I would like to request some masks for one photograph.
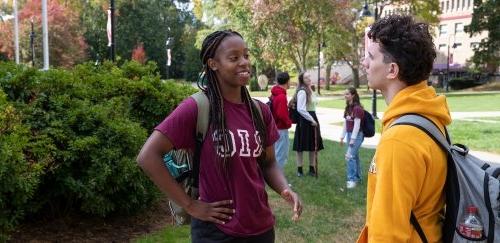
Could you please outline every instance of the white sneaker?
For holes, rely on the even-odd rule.
[[[348,189],[352,189],[356,187],[356,185],[357,185],[355,181],[347,181],[346,186]]]

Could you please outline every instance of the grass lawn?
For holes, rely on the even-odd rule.
[[[456,112],[481,111],[500,111],[500,94],[484,94],[480,93],[474,94],[454,94],[450,93],[446,94],[449,107],[451,111]],[[334,108],[343,109],[345,106],[345,102],[343,98],[339,97],[326,100],[322,100],[318,103],[320,107]],[[372,103],[371,97],[363,96],[360,100],[363,105],[367,110],[371,111]],[[383,98],[378,94],[377,105],[377,111],[384,111],[387,107]]]
[[[454,120],[449,128],[450,135],[453,139],[452,143],[460,143],[466,145],[473,150],[486,151],[495,153],[500,154],[500,140],[498,139],[500,136],[500,117],[486,117],[484,118],[475,118],[479,121],[470,121]],[[495,121],[497,122],[485,122],[480,120]]]
[[[364,222],[366,197],[366,170],[375,150],[361,149],[360,154],[363,165],[362,169],[363,181],[353,190],[345,190],[345,172],[344,149],[338,143],[325,140],[325,149],[319,153],[319,178],[317,179],[307,176],[300,178],[296,177],[295,152],[291,151],[288,163],[285,167],[285,173],[293,190],[299,193],[304,204],[304,210],[300,221],[295,223],[291,219],[292,214],[291,207],[287,204],[272,190],[268,188],[269,202],[276,217],[276,242],[354,242]],[[148,235],[135,241],[140,243],[153,242],[190,242],[188,226],[180,227],[169,227],[161,231]],[[306,160],[304,166],[307,174],[308,161]]]

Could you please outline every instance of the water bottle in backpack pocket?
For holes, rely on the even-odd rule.
[[[451,145],[450,138],[445,128],[446,137],[442,134],[440,129],[430,120],[418,114],[408,114],[402,116],[395,121],[391,126],[398,125],[410,125],[420,129],[430,136],[437,144],[437,145],[447,153],[447,173],[444,191],[446,199],[445,214],[442,231],[443,235],[442,242],[458,243],[471,242],[484,242],[491,243],[500,242],[500,164],[490,163],[485,162],[470,154],[468,149],[465,145],[457,144]],[[423,231],[418,233],[423,242],[428,242]],[[420,225],[416,222],[412,222],[417,232],[421,229]]]

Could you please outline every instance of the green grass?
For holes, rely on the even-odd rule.
[[[486,94],[478,93],[476,94],[446,94],[449,107],[452,112],[459,112],[482,111],[500,111],[500,94]],[[321,107],[343,109],[345,106],[345,101],[342,96],[337,98],[334,98],[320,101],[318,105]],[[363,105],[367,110],[371,111],[372,103],[371,97],[363,96],[360,100]],[[378,94],[377,105],[377,111],[383,112],[387,107],[384,99]]]
[[[500,154],[500,139],[498,139],[500,136],[500,117],[486,117],[484,118],[474,118],[480,120],[497,121],[499,122],[493,123],[484,122],[478,121],[470,121],[454,120],[449,127],[449,131],[454,143],[460,143],[466,145],[471,149],[475,150],[484,151]]]
[[[140,243],[155,243],[159,242],[166,243],[187,243],[191,242],[190,237],[190,226],[186,225],[187,226],[173,227],[175,226],[167,227],[160,231],[152,234],[146,235],[136,240],[135,242]]]
[[[472,111],[500,111],[500,94],[479,94],[481,93],[473,95],[447,95],[447,99],[449,107],[451,111],[459,111],[463,112]]]
[[[324,140],[325,149],[319,153],[319,179],[306,176],[299,179],[296,175],[295,152],[290,151],[290,156],[285,168],[285,175],[292,185],[292,189],[298,193],[302,199],[304,206],[303,214],[299,222],[291,221],[292,213],[291,206],[284,202],[275,192],[268,188],[269,202],[276,217],[276,242],[354,242],[364,222],[365,216],[366,190],[366,170],[375,150],[361,149],[360,154],[363,165],[362,169],[363,181],[353,190],[345,189],[346,178],[345,171],[344,151],[345,147],[340,147],[338,143]],[[151,242],[189,242],[189,227],[174,227],[168,226],[162,231],[145,236],[135,241],[140,243]],[[308,166],[307,158],[304,164],[306,174]]]

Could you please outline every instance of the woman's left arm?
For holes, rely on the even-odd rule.
[[[292,191],[288,185],[283,173],[279,167],[276,161],[274,148],[273,144],[265,148],[266,155],[265,162],[262,166],[264,177],[267,183],[270,187],[284,198],[287,202],[293,206],[294,216],[293,214],[292,220],[298,220],[302,212],[302,203],[299,197],[296,193]]]

